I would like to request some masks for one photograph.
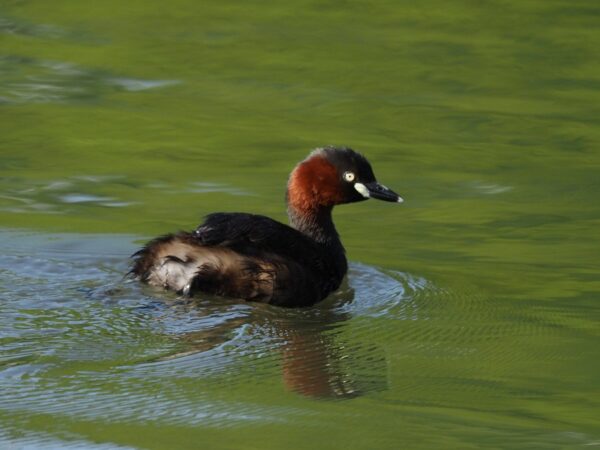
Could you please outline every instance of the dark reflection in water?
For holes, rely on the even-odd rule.
[[[180,338],[186,348],[183,352],[170,355],[165,359],[171,360],[196,353],[206,352],[226,344],[231,338],[247,329],[254,339],[263,340],[271,352],[276,352],[280,359],[283,382],[287,389],[309,397],[322,398],[335,398],[354,397],[368,391],[385,388],[385,357],[374,357],[373,352],[382,356],[383,352],[372,349],[367,361],[357,361],[353,347],[336,341],[336,330],[353,316],[341,307],[354,301],[356,291],[349,286],[346,280],[341,289],[332,297],[316,308],[287,310],[266,305],[252,305],[248,314],[243,316],[233,316],[216,325],[209,326],[204,329],[185,333]],[[367,379],[353,372],[352,366],[368,366],[379,374],[376,381]],[[192,300],[187,306],[192,309],[196,306]],[[224,301],[217,298],[211,300],[218,304]]]
[[[343,359],[350,357],[352,349],[337,345],[334,339],[324,331],[327,323],[339,322],[348,319],[347,315],[337,313],[332,310],[331,315],[324,318],[325,323],[316,323],[291,320],[286,325],[275,332],[282,331],[287,334],[287,341],[281,350],[282,354],[282,374],[286,387],[301,394],[312,397],[348,397],[360,394],[355,377],[343,366]]]

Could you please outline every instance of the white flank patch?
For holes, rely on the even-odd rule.
[[[370,194],[367,188],[364,184],[360,183],[356,183],[355,182],[354,187],[363,197],[368,198],[370,197]]]

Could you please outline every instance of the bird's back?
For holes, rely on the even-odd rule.
[[[332,255],[327,248],[296,230],[266,217],[240,213],[218,213],[208,216],[206,221],[193,233],[182,232],[161,237],[150,242],[141,250],[135,254],[132,273],[151,285],[162,287],[184,294],[192,294],[199,292],[287,306],[305,306],[317,302],[339,286],[345,272],[345,258],[342,253],[344,265],[340,268],[340,255]]]

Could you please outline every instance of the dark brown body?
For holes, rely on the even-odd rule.
[[[308,306],[320,300],[339,287],[347,268],[344,252],[338,239],[332,242],[320,243],[292,228],[262,216],[239,213],[220,213],[211,215],[194,233],[181,232],[155,239],[134,255],[134,264],[132,272],[144,282],[188,295],[200,292],[285,306]]]

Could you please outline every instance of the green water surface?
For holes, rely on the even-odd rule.
[[[379,449],[488,448],[563,449],[600,447],[600,231],[600,4],[593,1],[323,1],[251,2],[248,1],[0,1],[0,447],[35,449]],[[406,198],[403,206],[372,201],[337,208],[334,216],[352,267],[342,290],[312,309],[288,310],[208,297],[189,301],[123,280],[128,256],[150,236],[193,227],[210,211],[252,211],[285,221],[284,188],[290,169],[313,148],[330,144],[350,146],[366,154],[379,180]]]

